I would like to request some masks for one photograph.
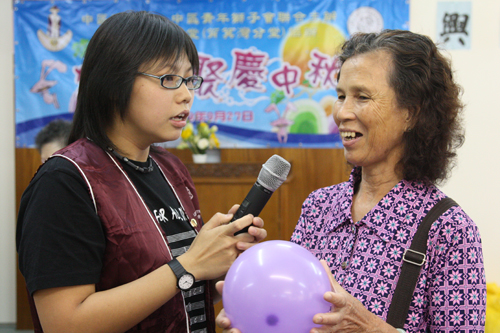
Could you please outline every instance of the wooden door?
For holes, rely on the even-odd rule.
[[[41,157],[36,149],[28,148],[16,148],[15,156],[16,160],[16,213],[19,209],[20,200],[22,195],[41,163]],[[16,280],[17,284],[16,288],[17,292],[17,329],[22,330],[33,329],[30,310],[28,300],[26,287],[24,278],[18,268],[17,253],[16,255]]]

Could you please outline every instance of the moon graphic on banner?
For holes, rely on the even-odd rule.
[[[285,38],[282,50],[282,61],[301,68],[301,77],[300,81],[303,86],[310,87],[306,84],[304,85],[305,80],[304,75],[309,70],[308,63],[311,60],[310,55],[311,51],[315,49],[326,55],[333,56],[345,40],[344,36],[337,28],[330,24],[319,21],[313,21],[304,23],[291,29]]]

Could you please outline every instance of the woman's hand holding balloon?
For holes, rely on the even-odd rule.
[[[315,324],[324,325],[318,328],[314,328],[309,332],[314,333],[320,333],[333,332],[337,333],[358,332],[387,332],[396,333],[396,329],[391,326],[365,308],[361,302],[343,289],[333,277],[327,264],[323,259],[321,263],[327,272],[333,291],[326,292],[324,296],[325,300],[332,304],[331,312],[317,314],[312,318]]]
[[[216,323],[218,327],[223,328],[223,333],[241,333],[239,330],[231,327],[231,323],[228,317],[227,317],[224,309],[222,309],[216,318]],[[223,288],[224,284],[224,281],[219,281],[215,286],[219,294],[222,295]]]

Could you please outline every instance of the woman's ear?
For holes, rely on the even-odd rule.
[[[408,117],[407,119],[406,117],[405,124],[405,132],[409,132],[411,131],[413,126],[412,127],[412,122],[410,117]]]
[[[418,113],[419,110],[417,109],[411,110],[413,109],[407,109],[403,112],[405,112],[405,132],[410,132],[414,127],[415,126]]]

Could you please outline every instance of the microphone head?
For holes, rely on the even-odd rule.
[[[290,170],[291,164],[279,155],[273,155],[266,161],[261,170],[257,179],[260,184],[267,189],[273,192],[285,181]]]

